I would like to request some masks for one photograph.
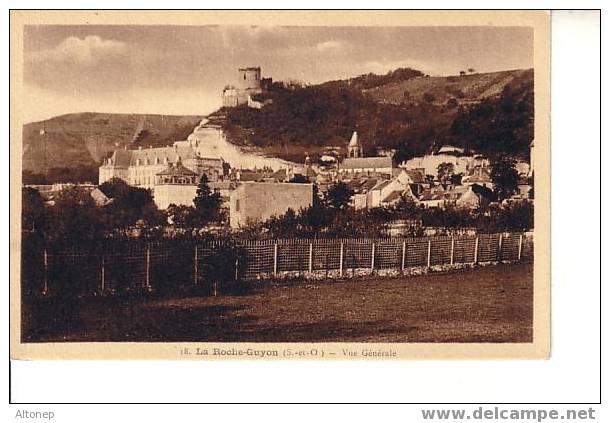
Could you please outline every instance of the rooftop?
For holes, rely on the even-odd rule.
[[[179,162],[174,165],[170,163],[168,165],[165,169],[155,175],[164,176],[198,176],[198,174],[183,166],[181,162]]]
[[[346,158],[339,166],[340,169],[361,169],[366,168],[370,169],[385,168],[392,167],[393,165],[391,157],[366,157],[364,158]]]
[[[157,164],[174,163],[180,160],[192,159],[199,157],[194,149],[190,146],[165,146],[167,147],[152,148],[133,150],[115,150],[111,158],[113,166],[124,167],[134,166],[138,164],[138,160],[140,160],[140,165],[144,165],[148,164],[152,165]],[[217,158],[206,158],[206,160],[213,160],[221,163],[223,159]]]

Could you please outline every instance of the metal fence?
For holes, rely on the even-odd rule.
[[[242,253],[242,263],[237,263],[232,277],[243,280],[282,277],[289,274],[324,277],[347,277],[368,272],[381,274],[388,270],[403,272],[417,268],[433,268],[437,266],[454,266],[479,263],[533,261],[533,237],[531,233],[503,233],[472,236],[371,239],[295,239],[244,241],[238,243]],[[22,292],[26,295],[52,295],[57,293],[78,295],[149,290],[162,292],[206,284],[210,282],[206,274],[206,261],[220,242],[199,242],[195,240],[165,240],[150,242],[134,240],[106,240],[80,245],[57,243],[46,245],[25,239],[22,246]]]

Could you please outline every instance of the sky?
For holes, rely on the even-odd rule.
[[[238,67],[261,66],[263,76],[279,80],[294,79],[308,84],[356,76],[366,73],[385,73],[399,67],[411,67],[432,75],[454,75],[471,67],[481,72],[533,68],[533,30],[526,27],[343,27],[225,26],[73,26],[38,25],[25,27],[23,72],[26,121],[35,121],[66,113],[81,112],[148,113],[204,115],[219,107],[222,88],[236,80]]]

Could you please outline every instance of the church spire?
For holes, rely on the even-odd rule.
[[[348,157],[353,158],[363,157],[363,149],[359,139],[356,131],[354,131],[348,145]]]

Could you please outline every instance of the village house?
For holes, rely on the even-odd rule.
[[[518,184],[517,188],[517,192],[513,195],[513,198],[522,199],[529,199],[530,197],[530,192],[532,188],[532,187],[528,181],[528,180],[523,177],[521,177]]]
[[[416,201],[419,192],[423,190],[423,176],[419,172],[402,170],[389,180],[386,174],[377,177],[363,176],[359,174],[347,182],[348,187],[354,192],[352,199],[352,205],[357,209],[380,207],[389,206],[395,204],[406,196],[411,198]]]
[[[475,184],[469,185],[462,185],[455,187],[449,186],[447,189],[439,185],[423,192],[419,198],[419,203],[427,208],[444,208],[450,205],[472,209],[484,209],[493,201],[494,195],[492,190],[483,186]]]
[[[441,208],[445,206],[445,198],[443,193],[426,191],[419,196],[418,203],[427,208]]]
[[[492,190],[486,187],[475,184],[467,186],[465,192],[456,200],[456,204],[461,207],[466,207],[472,209],[484,209],[493,201],[495,196]]]
[[[437,175],[438,165],[445,163],[453,164],[455,173],[466,173],[471,165],[472,158],[463,156],[456,156],[452,154],[442,153],[444,154],[429,155],[413,158],[400,164],[399,167],[408,170],[423,169],[423,173],[429,175]]]
[[[356,209],[363,209],[367,208],[367,195],[369,191],[381,181],[386,180],[381,178],[375,177],[356,177],[352,179],[347,181],[346,184],[354,193],[351,200],[351,205]]]
[[[462,184],[467,185],[471,185],[475,184],[486,187],[493,190],[494,186],[492,181],[489,167],[478,166],[480,167],[472,168],[470,169],[468,174],[462,178]]]
[[[230,195],[230,226],[235,229],[266,220],[273,216],[282,216],[289,208],[296,212],[300,210],[311,206],[313,202],[313,184],[307,183],[282,183],[251,182],[240,184]]]
[[[397,203],[401,199],[407,197],[417,202],[418,198],[411,187],[410,178],[406,172],[404,172],[397,177],[390,180],[383,181],[372,188],[367,194],[367,208],[382,207],[390,206]]]

